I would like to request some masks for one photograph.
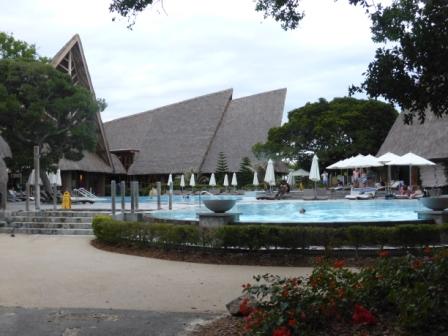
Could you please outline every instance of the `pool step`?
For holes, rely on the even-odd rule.
[[[51,235],[93,235],[92,224],[93,217],[99,214],[106,214],[106,212],[76,211],[41,211],[35,212],[17,211],[19,212],[12,213],[7,220],[0,224],[0,233],[42,234]]]

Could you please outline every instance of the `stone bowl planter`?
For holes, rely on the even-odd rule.
[[[442,196],[425,197],[421,198],[420,201],[424,206],[435,211],[441,211],[447,208],[448,208],[448,195],[440,195]]]
[[[236,201],[235,199],[218,199],[214,200],[211,199],[207,200],[203,200],[204,205],[210,210],[216,213],[224,213],[229,210],[235,205]]]

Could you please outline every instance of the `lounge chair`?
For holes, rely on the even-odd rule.
[[[352,188],[351,192],[350,194],[345,196],[346,199],[353,200],[367,200],[375,198],[376,194],[376,188],[366,187],[368,188]]]

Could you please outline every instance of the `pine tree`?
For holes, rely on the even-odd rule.
[[[238,176],[239,185],[243,186],[252,184],[253,178],[253,171],[251,168],[251,162],[249,158],[248,157],[244,157],[241,162],[239,171]]]
[[[225,156],[224,152],[219,152],[217,162],[215,173],[217,181],[218,184],[223,183],[224,175],[229,172],[226,155]]]

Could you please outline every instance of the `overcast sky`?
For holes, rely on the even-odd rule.
[[[246,96],[280,88],[288,88],[285,113],[321,97],[330,100],[335,97],[346,96],[349,85],[361,83],[363,73],[372,59],[376,47],[370,40],[370,23],[362,9],[348,5],[346,0],[302,0],[306,16],[297,30],[286,32],[275,22],[254,11],[255,3],[251,0],[164,0],[164,8],[157,6],[138,16],[133,30],[128,30],[126,19],[112,21],[113,15],[108,11],[109,0],[0,0],[0,30],[13,34],[17,38],[37,45],[40,55],[52,57],[77,32],[81,37],[92,80],[97,96],[107,99],[108,107],[102,115],[104,121],[148,110],[198,96],[230,88],[234,88],[234,98]]]

